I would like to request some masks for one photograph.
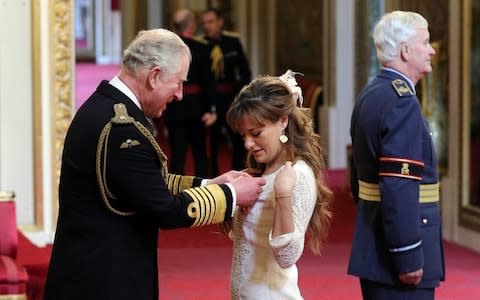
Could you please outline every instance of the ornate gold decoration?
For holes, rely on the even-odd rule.
[[[61,160],[66,133],[74,113],[74,105],[75,101],[73,93],[74,73],[74,65],[73,24],[73,1],[67,0],[50,0],[50,4],[51,10],[49,32],[51,52],[51,95],[53,103],[51,103],[52,117],[52,137],[53,141],[52,160],[53,191],[57,191],[60,174]],[[53,193],[52,203],[54,224],[57,216],[57,208],[56,193]]]
[[[32,51],[32,92],[33,121],[34,169],[34,228],[43,228],[44,224],[43,213],[43,183],[44,185],[43,176],[42,149],[42,104],[41,65],[41,58],[40,51]],[[41,45],[41,34],[40,30],[41,26],[41,5],[37,0],[32,3],[32,23],[31,27],[32,33],[32,49],[40,49]]]

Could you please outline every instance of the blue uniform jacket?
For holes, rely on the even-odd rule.
[[[435,154],[428,125],[421,113],[420,104],[407,80],[402,75],[383,68],[378,76],[367,85],[360,94],[356,102],[351,119],[352,157],[353,162],[351,176],[352,192],[357,204],[356,224],[348,270],[349,274],[365,279],[390,285],[402,285],[398,278],[399,273],[411,272],[423,267],[424,275],[419,287],[430,288],[438,286],[440,281],[444,279],[444,262],[439,209],[438,176]]]

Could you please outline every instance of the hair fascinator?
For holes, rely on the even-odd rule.
[[[282,75],[278,77],[281,80],[287,85],[294,96],[296,103],[298,103],[301,108],[303,104],[303,97],[301,88],[299,87],[294,75],[298,74],[303,76],[303,74],[298,72],[295,72],[289,69]]]

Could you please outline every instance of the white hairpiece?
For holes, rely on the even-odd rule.
[[[293,70],[288,69],[283,75],[279,76],[280,81],[281,80],[287,85],[294,96],[296,103],[299,102],[299,106],[302,107],[303,103],[303,97],[301,88],[299,87],[294,75],[299,74],[303,76],[303,74],[302,73],[291,71]]]

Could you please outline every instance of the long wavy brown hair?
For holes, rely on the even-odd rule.
[[[232,129],[237,131],[241,120],[245,117],[256,121],[260,125],[264,125],[268,122],[275,123],[283,116],[288,116],[288,124],[283,133],[288,136],[288,142],[283,146],[287,148],[289,157],[294,163],[298,160],[304,160],[312,169],[316,177],[317,193],[317,199],[313,214],[310,220],[307,232],[308,245],[314,254],[319,254],[321,244],[327,234],[332,217],[331,204],[334,195],[325,183],[324,173],[325,169],[324,156],[319,135],[314,132],[309,109],[297,107],[296,100],[287,85],[277,77],[269,76],[260,76],[242,89],[235,99],[227,113],[227,122]],[[247,170],[253,173],[262,174],[266,167],[264,163],[257,163],[250,153],[247,157]],[[232,225],[231,221],[220,224],[220,231],[225,234],[229,233]]]

